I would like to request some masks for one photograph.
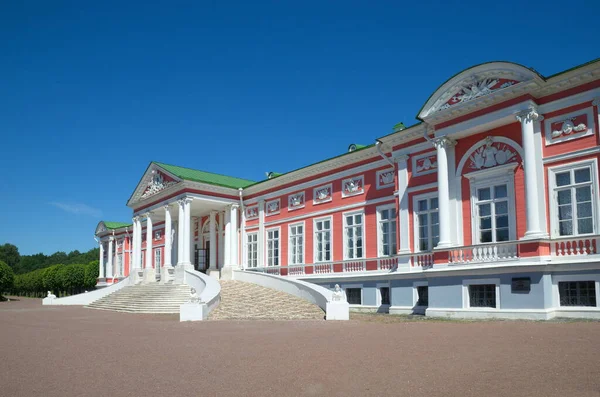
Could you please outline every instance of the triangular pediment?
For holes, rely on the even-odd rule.
[[[130,205],[147,199],[169,189],[180,182],[181,182],[181,179],[175,176],[156,164],[152,162],[145,172],[127,204]]]
[[[456,115],[467,112],[473,109],[483,107],[515,97],[524,93],[530,88],[536,87],[544,80],[541,76],[532,70],[517,64],[506,62],[492,62],[470,68],[452,77],[432,94],[419,113],[418,118],[422,120],[441,118],[445,118],[449,115]]]

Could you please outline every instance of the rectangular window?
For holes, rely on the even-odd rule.
[[[279,266],[280,262],[279,261],[279,229],[273,229],[267,231],[267,266]]]
[[[417,286],[417,301],[416,305],[419,306],[428,306],[428,286]]]
[[[379,225],[378,229],[379,237],[379,256],[386,256],[395,255],[397,251],[396,234],[396,211],[395,206],[390,206],[392,207],[383,208],[378,211],[378,217]]]
[[[122,254],[118,254],[117,257],[117,269],[118,275],[122,276],[124,275],[123,268],[123,258]]]
[[[247,267],[257,267],[257,241],[258,233],[247,233]]]
[[[417,199],[416,206],[416,214],[415,214],[418,231],[418,251],[431,251],[439,243],[439,222],[438,201],[438,197],[427,197],[429,198]]]
[[[362,303],[362,292],[361,288],[346,288],[345,290],[347,298],[348,303],[351,304],[361,305]]]
[[[562,171],[556,171],[554,174],[554,198],[556,230],[560,236],[568,236],[594,233],[594,191],[592,173],[592,166],[577,167]]]
[[[380,292],[381,301],[381,305],[390,305],[390,288],[388,287],[383,287],[379,288]]]
[[[596,297],[595,282],[593,281],[575,281],[571,282],[558,282],[560,301],[560,306],[589,306],[596,307],[597,303]]]
[[[345,245],[345,260],[363,258],[363,221],[364,215],[361,213],[356,213],[352,214],[346,214],[344,217]]]
[[[155,250],[155,269],[157,269],[157,270],[161,267],[162,261],[161,262],[162,256],[162,251],[160,248]]]
[[[304,229],[303,224],[298,224],[294,225],[290,225],[289,230],[289,263],[294,265],[299,264],[303,264],[304,240]]]
[[[332,236],[331,219],[321,219],[315,221],[315,226],[314,230],[315,236],[315,262],[327,262],[332,260],[332,253],[331,246]]]
[[[498,242],[509,241],[510,237],[508,188],[507,184],[497,184],[499,185],[490,186],[477,189],[477,194],[475,203],[477,217],[476,221],[478,226],[478,243]]]
[[[469,297],[470,307],[485,307],[496,308],[496,284],[482,284],[478,285],[468,285],[469,293]]]

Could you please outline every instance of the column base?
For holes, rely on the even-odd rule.
[[[167,265],[162,267],[161,272],[161,278],[160,283],[163,284],[168,284],[173,282],[175,278],[175,269],[172,265]]]
[[[149,269],[144,269],[143,274],[143,283],[146,284],[151,283],[155,283],[156,281],[156,273],[154,268],[147,268]]]
[[[185,282],[185,272],[186,270],[193,271],[194,269],[193,265],[191,264],[179,264],[175,267],[174,272],[174,281],[172,281],[176,284],[184,284]]]
[[[143,273],[142,269],[135,268],[137,269],[133,269],[132,273],[130,275],[131,284],[134,285],[141,283],[143,280]]]
[[[545,239],[549,238],[549,234],[539,231],[529,231],[525,233],[525,235],[519,240],[528,240]]]

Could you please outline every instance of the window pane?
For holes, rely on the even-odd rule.
[[[507,197],[507,186],[505,185],[498,185],[500,186],[495,186],[495,198],[503,198]]]
[[[431,204],[431,209],[437,209],[438,207],[438,198],[432,198],[430,202]]]
[[[353,225],[353,217],[351,216],[347,216],[346,219],[346,224],[349,226]]]
[[[491,229],[491,217],[480,218],[480,229]]]
[[[564,204],[570,204],[571,202],[571,190],[561,190],[563,191],[558,191],[557,195],[558,203],[559,205]]]
[[[419,211],[426,211],[428,209],[427,200],[419,200],[418,203],[418,207]]]
[[[572,217],[572,207],[569,205],[565,206],[559,206],[558,210],[559,214],[559,220],[570,220]]]
[[[436,211],[431,213],[431,223],[434,224],[439,224],[439,213]]]
[[[575,177],[575,183],[580,183],[587,182],[591,181],[590,168],[585,168],[583,169],[579,169],[574,171]]]
[[[491,205],[489,204],[479,205],[480,212],[479,215],[482,216],[487,216],[491,215]]]
[[[509,239],[509,232],[508,228],[504,228],[500,229],[497,229],[496,232],[496,240],[497,242],[504,241],[508,241]]]
[[[576,188],[576,201],[578,202],[591,201],[591,188],[587,186],[585,187]]]
[[[591,217],[592,215],[592,207],[591,203],[587,202],[589,203],[578,204],[577,207],[577,216],[578,218],[582,218]]]
[[[583,219],[578,219],[578,232],[579,234],[592,233],[593,231],[593,225],[592,218],[587,218]]]
[[[485,200],[489,200],[491,197],[490,192],[490,188],[485,188],[483,189],[478,189],[478,198],[480,201]]]
[[[486,232],[482,232],[481,235],[480,241],[483,243],[490,242],[492,242],[492,232],[490,231],[484,231]]]
[[[570,221],[563,221],[559,222],[559,233],[561,236],[566,235],[572,235],[573,233],[572,226],[572,222]]]
[[[428,236],[428,232],[429,228],[427,227],[419,227],[419,237],[422,238],[427,238]]]
[[[556,176],[556,185],[559,186],[563,186],[570,185],[571,183],[571,178],[570,173],[568,170],[567,172],[557,173]]]
[[[507,215],[503,215],[501,216],[497,216],[496,219],[496,227],[499,228],[508,227],[508,217]]]
[[[507,214],[508,212],[508,203],[505,201],[501,202],[499,202],[495,203],[495,211],[497,215],[503,214]]]

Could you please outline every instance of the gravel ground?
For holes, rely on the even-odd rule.
[[[40,299],[25,299],[0,303],[0,353],[3,368],[0,374],[0,396],[227,396],[489,396],[600,396],[600,322],[528,322],[506,321],[465,322],[415,321],[357,314],[350,322],[302,321],[213,321],[179,324],[177,316],[116,313],[75,307],[42,307]]]

